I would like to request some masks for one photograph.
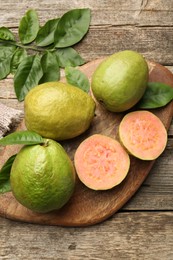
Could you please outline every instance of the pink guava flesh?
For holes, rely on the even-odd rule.
[[[159,118],[152,113],[148,111],[142,110],[144,111],[137,111],[131,112],[125,115],[120,124],[119,129],[119,136],[121,141],[124,146],[129,152],[131,154],[140,159],[145,160],[153,160],[160,156],[164,150],[166,146],[167,142],[167,132],[163,124]]]
[[[76,171],[80,180],[88,187],[94,190],[105,190],[110,189],[119,184],[123,181],[129,171],[130,163],[129,155],[127,153],[120,143],[112,138],[99,134],[95,134],[84,140],[79,146],[76,151],[75,155],[74,160]]]

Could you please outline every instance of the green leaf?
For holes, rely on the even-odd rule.
[[[42,57],[41,60],[41,64],[43,72],[43,75],[39,82],[40,83],[48,82],[53,81],[58,81],[60,78],[60,71],[58,61],[55,54],[54,54],[50,52],[46,52]]]
[[[149,82],[146,90],[142,98],[138,104],[139,109],[140,108],[147,109],[157,108],[165,106],[167,104],[172,100],[173,100],[173,88],[163,83],[155,82]]]
[[[42,70],[40,61],[41,57],[37,54],[38,55],[30,56],[29,56],[23,59],[23,60],[18,67],[18,68],[14,77],[14,86],[16,95],[19,101],[23,101],[26,95],[30,89],[36,86],[43,75],[43,71]]]
[[[6,77],[10,72],[10,67],[12,58],[16,48],[15,46],[6,46],[0,45],[0,79],[2,79]]]
[[[11,191],[10,178],[10,173],[12,165],[15,159],[17,154],[13,155],[6,161],[6,162],[3,166],[0,171],[0,193],[4,193],[10,191]]]
[[[11,63],[11,70],[10,72],[14,74],[16,71],[19,65],[22,61],[23,59],[27,57],[27,53],[25,49],[21,48],[17,48],[12,58]]]
[[[42,144],[44,143],[44,139],[38,134],[32,131],[24,130],[26,131],[18,131],[10,134],[0,139],[0,146],[3,146],[17,144],[31,145],[38,144]]]
[[[1,27],[0,30],[0,39],[2,40],[11,41],[15,41],[15,39],[14,35],[9,29],[5,27]]]
[[[64,68],[68,66],[70,66],[74,67],[79,66],[85,63],[85,62],[82,57],[78,54],[76,50],[70,47],[66,48],[58,49],[54,52],[56,54],[59,64],[60,67]]]
[[[86,75],[79,70],[72,67],[67,67],[65,68],[65,72],[66,78],[68,83],[77,87],[81,89],[86,92],[89,92],[90,86],[89,80],[88,79]]]
[[[0,193],[5,193],[11,191],[10,179],[9,177],[6,181],[2,181],[2,183],[0,180]]]
[[[59,23],[59,18],[55,19],[54,19],[47,21],[43,27],[41,27],[37,35],[36,42],[37,45],[42,47],[47,46],[53,43],[54,41],[54,33],[57,27],[58,21]]]
[[[90,23],[91,15],[90,9],[73,9],[75,10],[71,10],[63,15],[60,19],[56,30],[55,33],[54,39],[55,47],[60,48],[68,47],[73,45],[80,41],[88,31]]]
[[[19,35],[20,39],[23,44],[27,44],[30,43],[35,40],[36,37],[39,30],[39,23],[38,16],[36,11],[32,9],[29,9],[22,18],[19,25]]]

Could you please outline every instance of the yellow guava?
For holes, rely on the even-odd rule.
[[[47,83],[41,84],[31,89],[25,98],[24,104],[25,120],[25,124],[28,130],[34,131],[38,133],[43,137],[52,139],[57,140],[63,140],[72,138],[77,136],[81,134],[86,131],[89,127],[94,116],[95,108],[95,103],[91,96],[82,90],[74,86],[60,82],[51,82]]]

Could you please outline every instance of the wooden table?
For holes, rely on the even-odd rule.
[[[173,158],[173,123],[169,131],[169,139],[166,149],[154,166],[146,180],[135,195],[119,212],[115,214],[109,219],[100,224],[83,228],[68,228],[53,226],[45,226],[22,223],[0,218],[0,228],[1,232],[0,241],[0,259],[11,259],[15,260],[22,259],[41,259],[75,259],[138,259],[153,259],[173,260]],[[37,10],[42,25],[49,19],[60,16],[65,12],[73,8],[80,8],[89,7],[92,11],[92,19],[89,32],[82,42],[75,47],[87,61],[100,57],[109,55],[117,51],[125,49],[130,49],[139,51],[148,59],[153,60],[164,65],[173,72],[173,0],[132,0],[128,1],[124,0],[95,1],[91,0],[62,1],[58,0],[23,1],[1,0],[0,7],[0,27],[5,26],[11,28],[16,34],[20,19],[28,8],[33,8]],[[17,101],[14,93],[12,76],[7,79],[0,82],[0,102],[12,107],[23,109],[23,104]]]

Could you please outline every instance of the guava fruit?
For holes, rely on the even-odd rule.
[[[25,120],[25,124],[28,130],[34,131],[38,133],[43,137],[52,139],[57,140],[63,140],[72,138],[77,136],[81,134],[86,131],[89,127],[92,120],[94,116],[95,108],[95,103],[91,96],[85,92],[78,88],[74,86],[60,82],[50,82],[41,84],[31,89],[25,98],[24,104]]]
[[[75,169],[70,159],[62,146],[58,143],[50,139],[46,139],[44,145],[37,145],[25,146],[20,150],[15,159],[11,169],[10,178],[10,182],[13,194],[17,201],[29,209],[36,212],[44,213],[61,208],[63,206],[68,202],[72,195],[74,190],[75,184],[75,180],[76,176]]]
[[[77,174],[82,183],[91,189],[96,190],[105,190],[110,189],[119,184],[123,181],[129,171],[130,163],[129,155],[127,153],[120,143],[114,139],[104,135],[98,134],[94,134],[83,141],[78,147],[75,153],[74,162]]]
[[[129,152],[131,154],[140,159],[145,160],[153,160],[160,156],[164,150],[166,146],[167,142],[167,132],[163,124],[159,118],[152,113],[148,111],[142,110],[144,111],[137,111],[131,112],[125,115],[122,120],[119,126],[119,135],[121,142],[124,146]]]
[[[105,59],[96,69],[92,76],[91,85],[92,91],[97,101],[99,102],[107,108],[107,110],[114,112],[122,112],[127,110],[131,108],[140,100],[144,93],[146,89],[148,78],[148,66],[146,61],[141,54],[134,51],[126,50],[114,54]]]

